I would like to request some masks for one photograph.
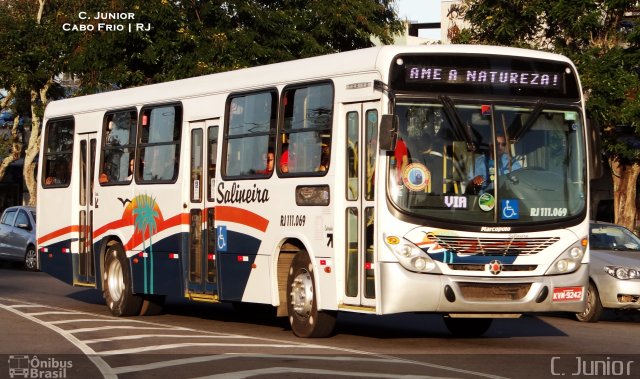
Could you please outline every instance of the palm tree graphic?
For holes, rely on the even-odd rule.
[[[153,294],[153,272],[153,243],[151,237],[157,230],[156,221],[159,215],[156,210],[157,204],[154,198],[145,194],[143,195],[139,195],[134,198],[134,202],[135,206],[133,210],[135,231],[141,231],[143,243],[143,251],[146,251],[145,236],[145,232],[148,236],[149,241],[150,271],[150,282],[151,284],[150,293]],[[145,262],[144,267],[144,291],[147,292],[147,266]]]

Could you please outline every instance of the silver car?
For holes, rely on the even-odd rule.
[[[640,239],[627,229],[614,224],[599,222],[592,222],[590,226],[590,235],[589,242],[591,251],[590,270],[590,281],[587,293],[587,304],[584,312],[576,314],[577,320],[587,322],[594,322],[598,321],[604,309],[640,309]]]
[[[35,207],[15,206],[5,209],[0,220],[0,259],[4,260],[23,261],[27,270],[37,270],[36,239],[36,216]]]

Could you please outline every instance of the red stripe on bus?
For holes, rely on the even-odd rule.
[[[45,243],[50,240],[72,232],[78,232],[80,228],[79,227],[78,225],[71,225],[73,226],[68,226],[55,231],[43,236],[38,239],[38,244],[40,245]]]
[[[261,231],[265,232],[269,223],[267,219],[257,214],[247,210],[239,208],[227,206],[215,206],[215,221],[227,221],[245,225]]]

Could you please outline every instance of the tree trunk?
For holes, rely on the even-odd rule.
[[[22,147],[18,140],[19,136],[17,132],[18,124],[14,119],[14,123],[11,132],[11,151],[7,157],[3,158],[0,164],[0,181],[3,179],[7,169],[10,164],[14,161],[20,158]],[[11,89],[7,91],[7,95],[4,97],[0,103],[0,109],[6,109],[13,99],[16,91],[16,87],[12,87]]]
[[[32,206],[36,205],[37,184],[36,175],[36,164],[35,159],[39,153],[41,131],[40,128],[41,120],[35,106],[38,102],[42,104],[47,104],[46,94],[51,83],[48,83],[38,92],[31,90],[31,112],[32,116],[31,131],[27,149],[26,148],[23,169],[23,176],[29,195],[28,205]]]
[[[610,163],[612,171],[614,199],[614,207],[615,223],[623,226],[635,232],[637,211],[636,204],[636,190],[638,178],[640,171],[640,164],[636,162],[628,164],[623,164],[615,158],[611,158]]]
[[[13,162],[17,160],[21,157],[24,145],[24,131],[21,131],[19,125],[19,117],[16,117],[13,124],[11,132],[11,151],[8,156],[4,158],[0,164],[0,181],[4,178],[9,165]]]

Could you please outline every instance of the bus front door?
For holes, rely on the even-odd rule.
[[[79,208],[78,223],[79,227],[78,250],[78,255],[74,254],[73,260],[75,269],[74,284],[79,285],[95,286],[95,274],[93,236],[94,194],[95,169],[96,157],[96,133],[79,135],[79,157],[78,172],[80,176],[78,181],[79,185],[79,192],[78,202]]]
[[[199,121],[190,123],[190,145],[189,226],[187,266],[187,296],[194,299],[214,301],[218,299],[218,275],[216,262],[215,227],[215,205],[214,192],[216,165],[218,130],[218,120],[211,120]]]
[[[345,221],[345,235],[346,239],[345,256],[345,276],[344,301],[345,305],[369,307],[374,308],[376,303],[375,286],[375,264],[376,260],[374,232],[375,222],[374,191],[377,144],[378,117],[380,105],[377,101],[345,105],[342,115],[346,124],[346,141],[343,145],[346,151],[347,164],[345,198],[346,196]]]

